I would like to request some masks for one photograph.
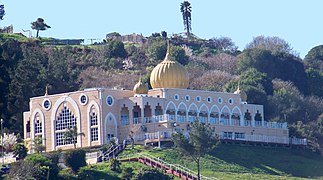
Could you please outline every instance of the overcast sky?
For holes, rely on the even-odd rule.
[[[0,21],[0,26],[7,26],[13,24],[15,32],[22,32],[22,29],[26,30],[30,29],[30,23],[40,17],[44,18],[46,23],[53,28],[43,32],[40,32],[40,36],[46,37],[63,38],[79,38],[91,42],[87,39],[98,39],[102,41],[107,33],[116,31],[122,34],[141,33],[145,36],[149,36],[154,32],[160,32],[164,29],[168,34],[185,32],[180,11],[180,0],[164,0],[160,1],[150,0],[93,0],[89,1],[75,0],[58,0],[54,1],[38,0],[0,0],[0,3],[5,5],[6,14],[3,21]],[[223,36],[231,38],[241,50],[255,37],[260,35],[271,36],[277,36],[289,42],[294,49],[298,52],[303,58],[312,47],[322,44],[323,38],[322,34],[323,30],[323,0],[317,0],[224,0],[190,0],[192,7],[192,32],[200,38],[209,39],[213,37],[219,37]]]

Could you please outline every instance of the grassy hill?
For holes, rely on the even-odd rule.
[[[323,178],[323,157],[308,150],[288,148],[274,147],[250,146],[245,146],[226,144],[222,144],[213,152],[204,158],[201,166],[202,174],[211,177],[216,177],[222,179],[282,179],[320,178]],[[195,171],[196,171],[196,165],[190,159],[182,158],[175,149],[167,149],[163,150],[157,149],[145,150],[142,146],[137,146],[135,150],[127,149],[120,155],[130,154],[138,152],[144,152],[163,159],[170,163],[179,164],[183,165]]]

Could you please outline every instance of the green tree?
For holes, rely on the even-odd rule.
[[[156,169],[142,169],[141,171],[132,178],[135,180],[156,180],[154,179],[163,180],[168,180],[175,179],[173,178],[168,175],[163,173]]]
[[[275,54],[279,53],[283,53],[292,54],[298,56],[297,54],[290,45],[289,43],[284,40],[280,38],[275,36],[274,37],[256,36],[258,37],[254,37],[252,41],[248,45],[247,43],[246,49],[259,49],[266,50],[270,51]]]
[[[320,46],[313,47],[307,54],[304,59],[304,63],[307,68],[312,68],[318,70],[319,72],[323,72],[323,45],[318,45]]]
[[[74,146],[74,149],[76,149],[76,144],[77,140],[76,142],[78,136],[84,136],[86,135],[82,132],[78,132],[77,128],[75,125],[73,128],[67,129],[67,131],[65,132],[63,137],[64,141],[72,142]]]
[[[33,163],[34,162],[26,161],[17,161],[12,164],[8,175],[8,179],[22,179],[29,180],[34,179],[38,172],[38,165]]]
[[[150,44],[150,45],[147,49],[148,58],[149,58],[153,65],[154,65],[165,57],[167,49],[167,45],[166,45],[165,41],[154,41],[154,42]]]
[[[37,152],[35,153],[39,153],[45,150],[47,148],[43,145],[43,141],[42,137],[38,136],[36,136],[33,141],[33,149]]]
[[[198,175],[198,179],[200,180],[200,168],[201,158],[215,148],[219,141],[218,136],[214,133],[212,131],[209,125],[203,124],[205,123],[200,123],[196,121],[196,122],[192,123],[192,128],[190,132],[189,133],[189,137],[185,137],[182,133],[173,134],[172,138],[175,144],[177,149],[182,153],[182,155],[189,157],[197,164]]]
[[[85,160],[86,152],[82,149],[74,149],[69,151],[64,154],[64,158],[65,164],[69,167],[76,173],[81,167],[86,166],[86,158]]]
[[[127,167],[122,170],[121,178],[125,180],[130,180],[132,177],[134,173],[133,174],[133,169],[131,167]]]
[[[166,39],[167,37],[167,32],[165,31],[161,31],[161,36]]]
[[[115,171],[119,171],[121,163],[118,159],[114,158],[110,159],[109,163],[110,161],[110,170]]]
[[[45,23],[43,18],[38,18],[37,20],[31,23],[31,28],[37,31],[36,37],[38,38],[39,36],[39,31],[43,31],[48,29],[46,28],[51,28],[50,26]]]
[[[34,176],[36,180],[37,179],[42,180],[49,179],[50,175],[52,175],[51,179],[56,179],[53,177],[57,176],[58,171],[55,170],[56,175],[50,172],[53,168],[52,168],[54,164],[53,163],[50,159],[40,154],[33,154],[29,156],[25,158],[25,160],[34,164],[37,165],[36,171],[37,171],[36,175]]]
[[[13,154],[17,157],[18,155],[19,159],[24,159],[27,155],[28,150],[25,146],[25,145],[18,143],[19,144],[15,144],[13,148]]]
[[[182,12],[184,26],[184,30],[188,31],[187,32],[187,37],[190,37],[190,31],[192,30],[191,25],[191,15],[192,9],[191,4],[187,1],[183,1],[185,2],[181,3],[180,8],[181,14]]]
[[[172,46],[170,49],[170,54],[172,59],[182,64],[183,65],[184,65],[188,64],[189,58],[185,53],[185,51],[182,47],[176,46]]]
[[[3,20],[3,16],[5,15],[5,11],[4,6],[2,3],[0,6],[0,20]]]
[[[323,71],[319,71],[319,70],[312,68],[310,68],[306,70],[306,73],[309,86],[309,90],[312,95],[318,96],[322,98],[323,98]]]

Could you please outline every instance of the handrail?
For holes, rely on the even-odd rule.
[[[178,164],[172,164],[167,162],[160,158],[158,158],[150,154],[144,153],[136,153],[134,154],[130,154],[122,156],[118,156],[117,159],[122,159],[120,158],[126,157],[126,159],[130,159],[132,157],[136,157],[136,155],[138,159],[140,158],[144,158],[155,161],[159,163],[163,166],[167,166],[170,168],[176,170],[174,171],[179,171],[186,174],[188,175],[186,176],[197,177],[198,173],[189,169],[189,168],[183,166]],[[201,179],[214,180],[218,179],[217,178],[204,176],[200,174]]]

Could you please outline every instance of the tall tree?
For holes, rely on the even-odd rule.
[[[31,23],[31,28],[37,31],[36,37],[38,38],[39,36],[39,31],[43,31],[48,29],[46,28],[51,28],[50,26],[45,23],[43,18],[38,18],[37,20]]]
[[[78,132],[77,129],[77,128],[75,125],[73,128],[69,129],[64,133],[64,137],[63,137],[65,141],[68,141],[73,143],[74,147],[75,150],[76,148],[76,142],[77,142],[76,140],[78,136],[84,136],[86,135],[82,132]]]
[[[3,20],[3,16],[5,15],[5,11],[3,3],[1,6],[0,4],[0,20]]]
[[[195,122],[193,123],[192,124],[192,128],[190,132],[189,133],[189,137],[185,137],[182,133],[173,134],[172,138],[178,150],[185,156],[190,157],[196,162],[198,171],[198,180],[200,180],[200,169],[201,157],[205,156],[210,151],[215,148],[219,141],[218,136],[214,133],[212,131],[209,125],[204,124],[204,123]]]
[[[190,37],[190,31],[192,30],[191,25],[191,4],[187,1],[183,1],[185,2],[181,3],[180,8],[181,14],[182,12],[184,26],[184,30],[188,31],[187,32],[187,37]]]

